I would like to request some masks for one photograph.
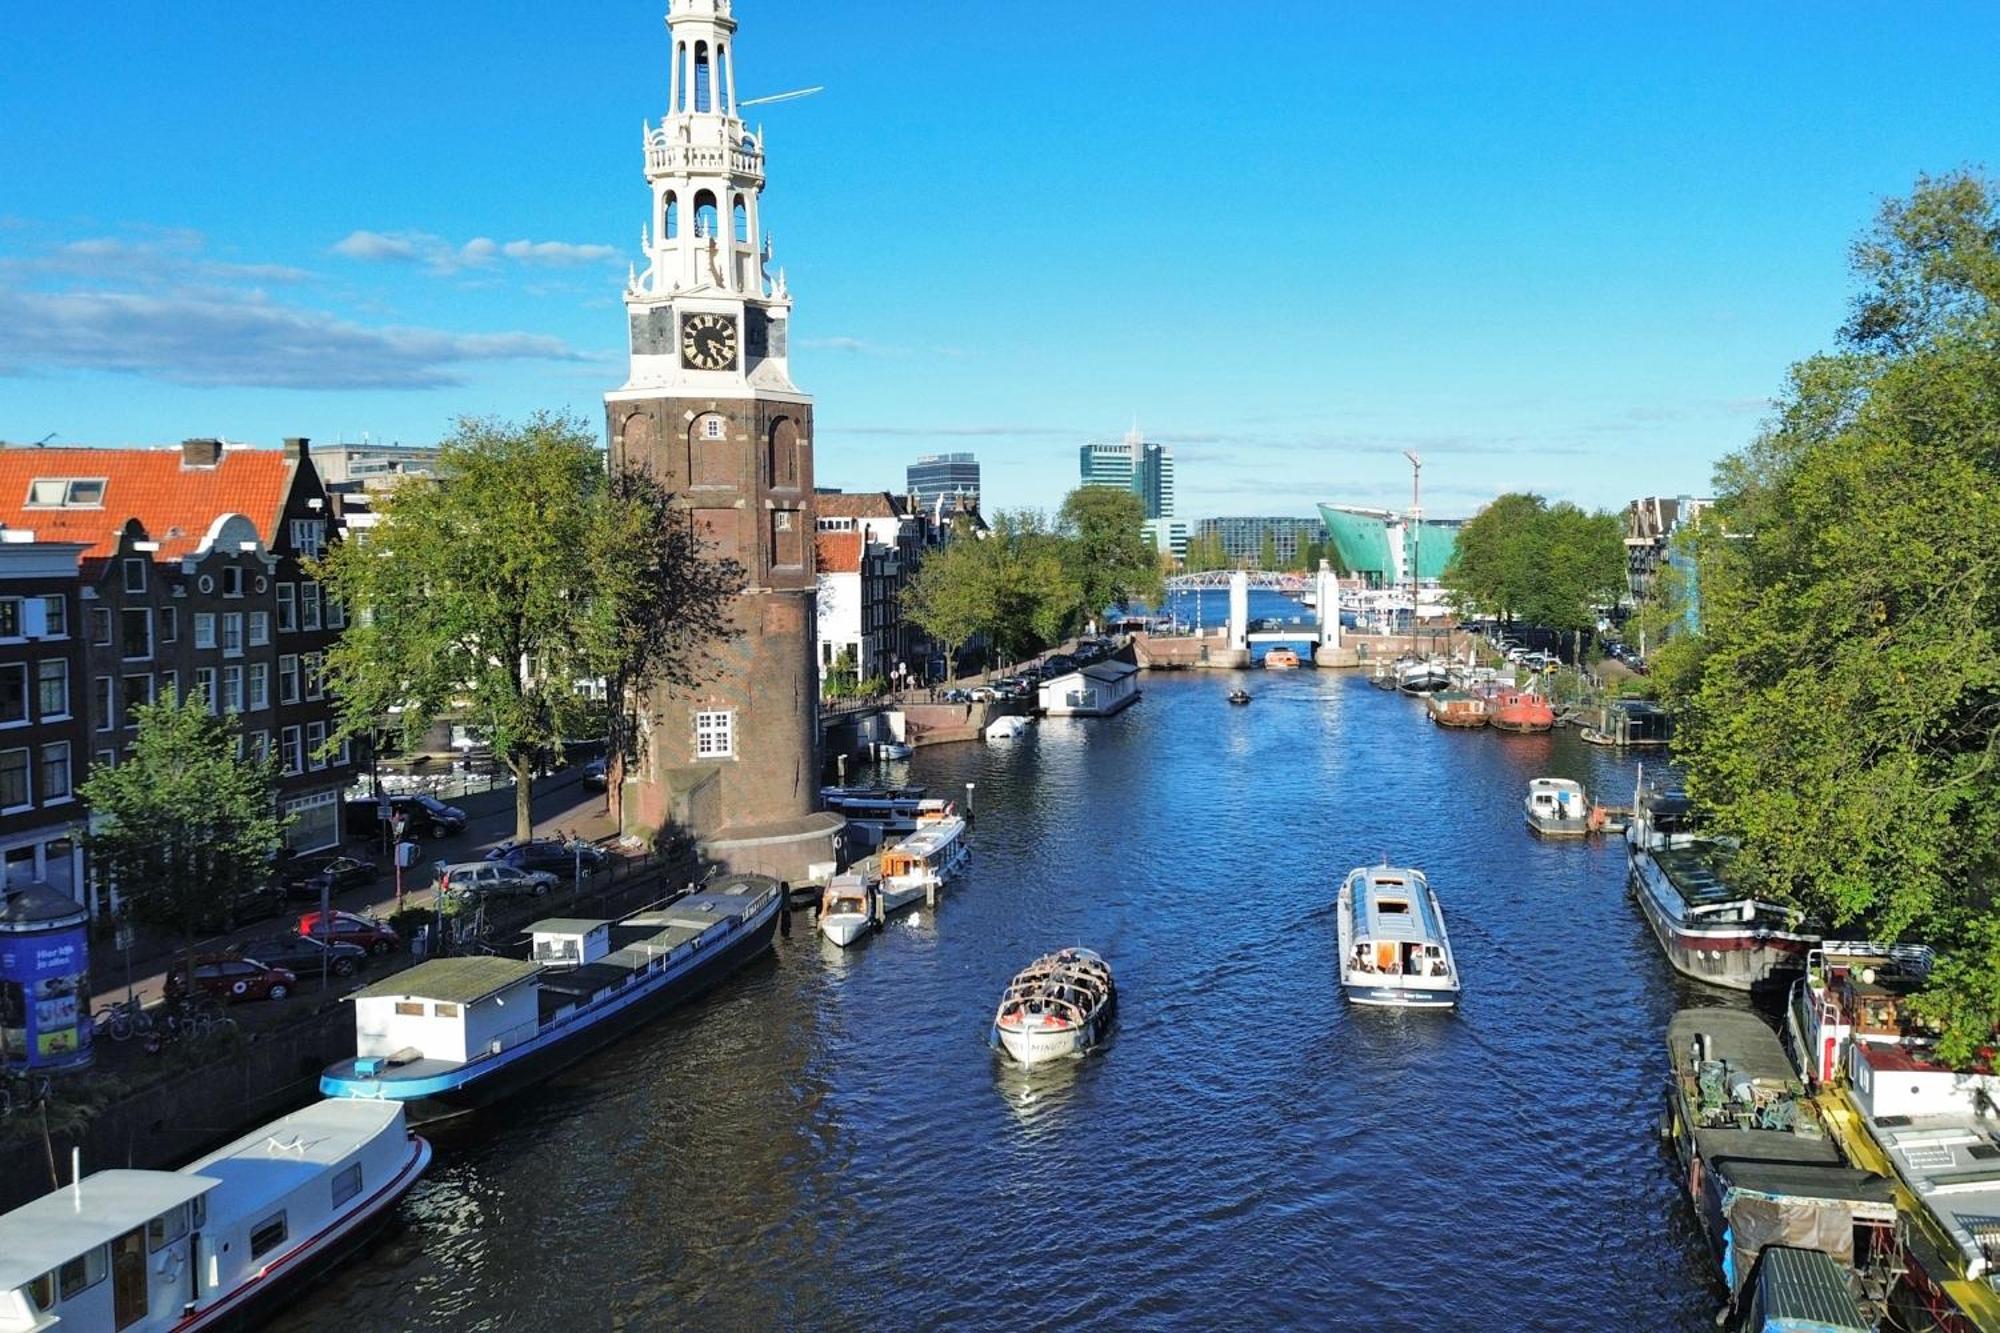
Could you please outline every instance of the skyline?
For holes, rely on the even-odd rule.
[[[1713,460],[1748,441],[1788,365],[1830,344],[1850,291],[1844,256],[1882,197],[1906,193],[1919,174],[1992,161],[2000,100],[1978,57],[2000,37],[2000,12],[1928,9],[1922,28],[1861,6],[1607,16],[1578,6],[1512,16],[1462,5],[1409,14],[1269,4],[1220,51],[1203,30],[1126,2],[1065,15],[1060,42],[1032,23],[886,4],[861,17],[788,0],[740,0],[739,90],[747,97],[825,83],[820,97],[760,109],[771,152],[764,215],[797,301],[796,376],[817,399],[820,484],[891,490],[921,453],[977,452],[990,508],[1059,503],[1079,445],[1140,429],[1176,451],[1180,516],[1310,513],[1312,503],[1407,504],[1406,448],[1425,454],[1425,510],[1462,515],[1505,488],[1614,508],[1639,494],[1705,493]],[[354,7],[339,33],[303,5],[273,5],[202,30],[175,13],[27,12],[19,21],[40,59],[0,90],[0,178],[0,438],[110,444],[192,437],[436,440],[454,416],[568,408],[593,423],[625,360],[620,288],[647,213],[637,131],[667,100],[663,2],[570,12],[516,6]],[[83,99],[70,74],[96,72]]]

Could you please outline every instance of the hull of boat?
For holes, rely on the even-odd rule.
[[[1529,828],[1538,835],[1549,838],[1578,838],[1586,836],[1590,831],[1588,816],[1561,818],[1530,814],[1525,818]]]
[[[885,913],[893,913],[922,900],[925,895],[925,886],[921,884],[894,886],[885,882],[879,889]]]
[[[1009,1057],[1022,1065],[1032,1065],[1078,1055],[1098,1043],[1107,1011],[1101,1010],[1085,1022],[1060,1028],[1026,1027],[1011,1024],[995,1026],[999,1043]]]
[[[1434,676],[1418,676],[1398,682],[1398,688],[1404,693],[1418,695],[1433,693],[1449,687],[1449,679],[1441,674]]]
[[[1431,716],[1434,723],[1440,727],[1456,729],[1477,729],[1486,727],[1490,720],[1483,714],[1453,713],[1434,711]]]
[[[637,1027],[700,994],[770,950],[783,907],[781,895],[774,895],[765,910],[731,938],[678,974],[663,977],[647,989],[602,1012],[591,1021],[531,1041],[511,1052],[429,1079],[383,1080],[325,1074],[320,1085],[323,1096],[403,1100],[411,1123],[421,1124],[455,1116],[489,1105],[541,1081]]]
[[[1600,747],[1631,749],[1662,749],[1670,746],[1670,741],[1663,739],[1633,739],[1621,740],[1617,737],[1593,728],[1584,728],[1579,735],[1585,743]]]
[[[175,1332],[201,1330],[205,1333],[263,1328],[283,1307],[363,1250],[393,1217],[396,1206],[421,1177],[433,1154],[429,1142],[418,1136],[410,1136],[410,1152],[398,1174],[360,1206],[326,1228],[307,1245],[282,1258],[231,1295],[172,1326]]]
[[[1529,734],[1544,733],[1553,729],[1554,723],[1553,718],[1545,719],[1530,719],[1510,718],[1504,715],[1496,715],[1491,720],[1490,725],[1497,729],[1518,734]]]
[[[1459,997],[1456,989],[1406,988],[1383,985],[1379,979],[1372,981],[1345,981],[1343,988],[1350,1003],[1368,1007],[1419,1009],[1450,1009],[1456,1007]]]
[[[818,922],[818,928],[823,936],[836,945],[844,947],[853,943],[866,933],[873,923],[867,915],[842,913],[833,915],[822,915]]]
[[[1787,983],[1803,967],[1806,953],[1814,942],[1810,936],[1745,924],[1694,924],[1681,915],[1680,897],[1652,857],[1642,852],[1633,857],[1630,875],[1632,893],[1671,966],[1684,975],[1711,985],[1745,992]]]

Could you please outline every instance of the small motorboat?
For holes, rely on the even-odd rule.
[[[906,742],[890,740],[874,742],[874,752],[876,760],[904,760],[910,758],[913,752],[912,746]]]
[[[1548,837],[1582,837],[1596,830],[1597,818],[1580,783],[1562,778],[1535,778],[1530,782],[1524,802],[1526,821],[1533,832]]]
[[[877,899],[879,892],[879,869],[871,859],[835,876],[822,892],[819,903],[817,926],[821,934],[836,945],[844,947],[853,943],[877,924]]]
[[[1300,668],[1301,660],[1297,652],[1289,648],[1275,647],[1268,650],[1262,660],[1263,667],[1268,670],[1290,670]]]
[[[1027,729],[1028,723],[1027,719],[1017,714],[1009,714],[996,719],[985,727],[984,737],[987,742],[998,742],[1018,739]]]
[[[1250,703],[1252,697],[1249,692],[1239,687],[1231,691],[1227,697],[1230,704],[1235,705],[1244,705]]]
[[[1100,955],[1087,948],[1069,948],[1036,959],[1013,978],[999,1003],[992,1028],[992,1041],[1017,1063],[1032,1065],[1080,1053],[1102,1041],[1115,1007],[1115,988],[1110,967]]]
[[[1439,904],[1421,870],[1383,865],[1355,868],[1343,883],[1338,899],[1338,934],[1342,986],[1351,1003],[1368,1006],[1447,1009],[1456,1006],[1461,988]]]

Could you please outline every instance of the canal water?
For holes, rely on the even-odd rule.
[[[1678,990],[1625,892],[1618,845],[1539,843],[1522,826],[1520,799],[1532,776],[1572,776],[1613,800],[1629,800],[1632,764],[1573,740],[1436,730],[1416,703],[1341,672],[1147,675],[1141,703],[1112,720],[1046,720],[1012,746],[942,746],[886,773],[953,795],[976,783],[974,859],[949,899],[844,952],[822,943],[802,910],[773,958],[559,1078],[451,1132],[394,1234],[287,1316],[288,1329],[529,1329],[1311,1326],[1344,1329],[1706,1329],[1719,1300],[1700,1241],[1656,1143],[1666,1024]],[[1467,987],[1461,1012],[1446,1017],[1351,1010],[1336,989],[1334,894],[1350,867],[1383,858],[1424,867],[1441,898]],[[994,1002],[1011,973],[1037,953],[1071,943],[1099,948],[1116,968],[1121,1012],[1110,1043],[1090,1057],[1031,1075],[1007,1067],[984,1044]],[[1256,694],[1248,708],[1224,702],[1238,682]]]

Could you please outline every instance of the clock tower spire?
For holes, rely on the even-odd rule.
[[[643,156],[652,209],[640,236],[644,253],[625,289],[630,351],[627,382],[606,395],[612,466],[642,466],[671,491],[714,557],[736,561],[745,581],[733,610],[734,636],[716,646],[708,678],[686,689],[642,699],[642,750],[625,803],[629,832],[685,831],[694,834],[706,860],[795,882],[834,860],[841,819],[817,811],[819,781],[811,400],[791,382],[787,353],[792,302],[781,271],[774,277],[759,208],[766,170],[762,136],[742,121],[736,94],[736,21],[731,0],[670,0],[667,106],[660,123],[643,125]]]

